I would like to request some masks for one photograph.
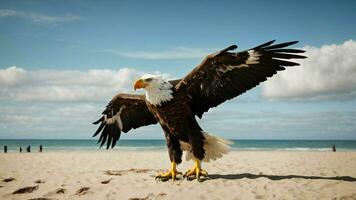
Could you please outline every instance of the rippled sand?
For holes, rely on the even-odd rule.
[[[313,199],[356,199],[356,152],[232,152],[223,158],[214,162],[202,164],[209,173],[210,178],[202,182],[182,180],[165,182],[155,181],[154,177],[169,167],[168,153],[164,151],[147,152],[139,151],[128,151],[124,152],[116,151],[99,152],[70,152],[16,153],[0,154],[0,199],[30,199],[37,198],[60,199],[178,199]],[[194,163],[184,161],[177,169],[184,172],[191,167]]]

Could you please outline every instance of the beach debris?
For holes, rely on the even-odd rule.
[[[53,200],[51,198],[41,197],[37,198],[32,198],[27,200]]]
[[[37,179],[34,183],[42,184],[46,182],[45,181],[40,179],[38,181]]]
[[[64,188],[59,188],[54,192],[57,194],[64,194],[66,191],[66,189]]]
[[[109,179],[101,181],[101,184],[107,184],[113,179]]]
[[[78,190],[77,191],[75,194],[79,196],[84,195],[88,193],[90,188],[88,187],[83,187]]]
[[[17,179],[14,179],[16,178],[10,177],[8,178],[3,179],[3,182],[11,182]]]
[[[29,186],[21,188],[13,192],[12,194],[19,194],[28,193],[32,193],[32,192],[37,190],[39,187],[38,185],[34,186]]]

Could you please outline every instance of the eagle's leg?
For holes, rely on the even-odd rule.
[[[187,179],[187,180],[191,180],[192,176],[196,178],[199,181],[201,181],[200,177],[202,176],[207,177],[208,175],[207,171],[203,170],[201,167],[201,161],[199,159],[195,159],[195,162],[193,168],[187,171],[184,175]]]
[[[180,179],[176,176],[182,174],[181,172],[178,172],[176,168],[178,164],[180,164],[182,161],[181,156],[182,158],[182,151],[179,144],[179,140],[174,136],[167,133],[169,132],[164,131],[166,137],[168,150],[170,161],[171,159],[171,168],[168,172],[160,174],[161,175],[156,176],[156,179],[159,179],[163,181],[167,181],[170,179],[174,180]]]
[[[163,181],[168,181],[166,180],[172,179],[173,181],[178,179],[177,176],[178,175],[183,173],[179,172],[178,172],[176,168],[177,164],[176,162],[172,161],[171,164],[171,168],[168,172],[160,174],[161,175],[156,176],[156,178],[154,179],[159,179]]]
[[[188,181],[189,180],[194,177],[199,181],[201,181],[200,177],[203,176],[207,177],[207,175],[208,175],[206,171],[201,169],[201,160],[203,160],[205,156],[205,151],[204,147],[205,139],[200,128],[198,128],[200,129],[190,133],[188,136],[191,149],[191,153],[193,154],[193,158],[195,159],[194,167],[186,172],[183,177],[186,177]]]

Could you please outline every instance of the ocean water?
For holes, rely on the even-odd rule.
[[[356,141],[345,140],[230,140],[233,142],[232,147],[232,151],[331,151],[333,145],[335,143],[337,151],[356,151]],[[40,143],[46,152],[47,151],[107,151],[103,146],[100,150],[96,140],[6,140],[0,139],[0,147],[2,153],[3,146],[6,145],[9,152],[19,151],[17,149],[21,146],[24,152],[28,145],[31,145],[31,151],[35,152],[39,150]],[[138,151],[151,150],[155,151],[166,150],[166,142],[163,140],[120,140],[112,151],[127,150]]]

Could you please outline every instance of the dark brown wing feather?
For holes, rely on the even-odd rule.
[[[113,148],[116,144],[119,139],[122,132],[128,132],[129,130],[152,124],[156,124],[157,122],[153,115],[150,112],[147,107],[143,95],[118,94],[110,101],[106,108],[103,112],[103,116],[93,124],[100,124],[99,128],[96,131],[93,136],[94,137],[101,133],[99,138],[98,143],[102,143],[100,145],[101,148],[105,143],[107,144],[106,148],[108,149],[109,147]]]
[[[190,99],[190,104],[193,111],[200,119],[205,111],[206,113],[209,109],[237,96],[256,86],[267,79],[286,67],[300,65],[297,63],[289,61],[287,59],[301,59],[307,57],[296,54],[301,53],[305,51],[298,49],[289,49],[285,47],[298,43],[296,41],[272,45],[274,40],[248,50],[236,53],[229,51],[236,49],[237,45],[233,45],[221,51],[206,57],[201,64],[194,69],[176,85],[176,90],[187,94]]]

